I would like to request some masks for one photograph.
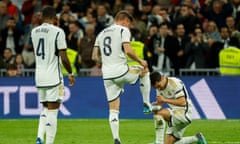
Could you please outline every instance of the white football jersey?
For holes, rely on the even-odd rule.
[[[186,88],[184,84],[180,79],[173,77],[168,77],[167,80],[168,78],[168,83],[165,89],[163,90],[157,89],[157,95],[161,95],[166,98],[171,99],[176,99],[183,96],[186,98],[187,103],[186,107],[182,107],[170,104],[167,104],[173,109],[182,109],[184,108],[186,110],[190,109],[192,107],[192,103],[190,99],[189,100],[189,96]]]
[[[125,74],[128,70],[128,68],[126,56],[123,47],[123,43],[130,43],[130,39],[131,35],[129,29],[125,27],[119,25],[113,24],[113,25],[103,30],[97,37],[94,46],[100,48],[101,57],[102,61],[102,68],[103,78],[106,79],[110,79],[119,77]]]
[[[60,56],[58,56],[58,50],[61,49],[66,49],[67,47],[66,43],[65,34],[63,30],[51,24],[43,23],[43,24],[33,29],[31,33],[31,37],[34,49],[36,64],[35,80],[37,88],[38,87],[42,87],[55,86],[59,84],[63,78],[60,66]]]

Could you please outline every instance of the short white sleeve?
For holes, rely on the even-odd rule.
[[[66,49],[67,47],[66,41],[66,37],[64,31],[62,30],[60,30],[58,35],[57,38],[57,45],[58,49]]]
[[[130,42],[131,34],[129,30],[130,29],[124,28],[121,30],[122,39],[122,43],[126,42]]]

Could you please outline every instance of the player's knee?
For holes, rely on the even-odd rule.
[[[160,115],[154,115],[154,121],[155,127],[156,129],[160,129],[165,128],[165,122],[164,118]]]

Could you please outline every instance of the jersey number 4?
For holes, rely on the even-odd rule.
[[[41,56],[43,60],[45,58],[45,54],[44,47],[45,43],[44,45],[45,42],[43,38],[40,38],[38,42],[36,54],[37,56]]]

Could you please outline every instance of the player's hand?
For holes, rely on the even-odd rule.
[[[156,97],[156,102],[159,104],[163,104],[165,102],[165,98],[162,96],[160,95]]]
[[[69,86],[73,86],[75,83],[75,79],[73,75],[69,75],[68,77],[69,81]]]
[[[140,63],[144,68],[144,69],[149,67],[148,66],[148,65],[146,61],[145,60],[141,60]]]

